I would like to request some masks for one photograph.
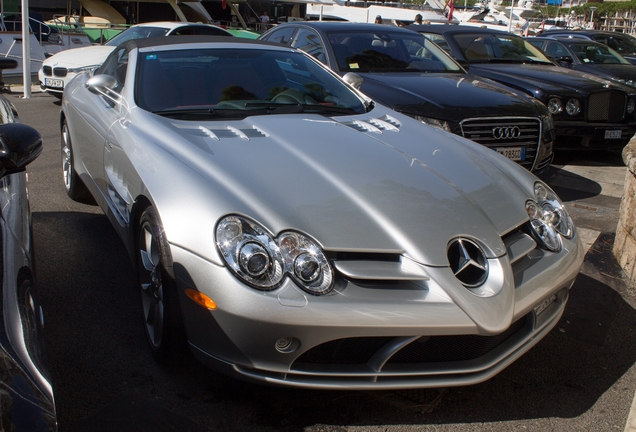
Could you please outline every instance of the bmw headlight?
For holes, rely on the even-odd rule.
[[[96,65],[84,66],[73,68],[67,68],[67,72],[70,73],[76,73],[76,74],[84,71],[91,70],[101,65],[98,65],[100,64]]]
[[[434,127],[439,128],[446,131],[451,132],[451,129],[447,121],[440,120],[438,119],[420,116],[414,116],[415,119],[421,121],[421,122]]]
[[[636,107],[636,102],[635,100],[630,98],[627,103],[627,105],[626,109],[628,114],[632,114],[634,111]]]
[[[572,221],[560,199],[556,195],[550,188],[541,182],[537,182],[534,189],[535,195],[535,201],[530,200],[526,202],[526,210],[530,219],[530,226],[535,237],[543,247],[553,252],[557,252],[561,249],[562,245],[561,237],[570,238],[574,235],[574,227]]]
[[[562,101],[558,98],[550,98],[548,101],[547,106],[550,113],[554,115],[555,114],[562,112],[563,108]]]
[[[566,104],[566,108],[565,108],[567,113],[572,116],[578,115],[581,111],[580,102],[576,99],[569,99]]]
[[[315,295],[327,294],[332,288],[333,274],[330,264],[318,244],[310,238],[298,232],[284,232],[275,238],[267,230],[257,223],[247,218],[238,216],[226,216],[218,224],[216,230],[216,242],[221,255],[232,272],[244,282],[258,289],[269,290],[277,288],[287,274],[304,290]]]

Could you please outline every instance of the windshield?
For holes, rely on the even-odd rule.
[[[135,94],[137,105],[146,110],[165,115],[187,118],[199,115],[235,117],[239,118],[254,114],[309,112],[332,114],[357,114],[367,112],[372,103],[364,99],[337,77],[306,55],[301,52],[235,48],[231,49],[198,49],[154,51],[144,50],[140,53],[135,86]]]
[[[389,30],[381,29],[373,33],[366,30],[362,32],[346,31],[328,33],[328,38],[335,55],[339,72],[463,72],[460,66],[441,49],[422,35],[415,33],[393,32]]]
[[[494,33],[490,34],[478,33],[465,33],[454,35],[454,38],[462,50],[465,57],[470,63],[491,62],[514,63],[539,63],[552,64],[550,60],[539,50],[523,39],[506,33]]]
[[[115,47],[129,40],[146,38],[155,37],[165,36],[168,31],[169,30],[165,28],[144,26],[138,27],[132,27],[122,32],[104,44],[107,46],[113,46]]]
[[[620,54],[624,56],[628,55],[632,55],[636,54],[636,41],[631,36],[618,34],[616,35],[599,34],[593,36],[594,40],[595,40],[604,44],[615,50]]]
[[[586,43],[586,41],[579,41],[581,42],[570,43],[569,46],[582,63],[605,64],[626,64],[631,65],[631,63],[622,57],[622,56],[612,49],[604,45]]]

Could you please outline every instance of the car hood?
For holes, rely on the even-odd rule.
[[[160,209],[165,228],[172,233],[171,242],[190,248],[198,244],[211,254],[210,239],[201,237],[201,227],[213,227],[224,214],[243,214],[253,218],[275,234],[288,229],[300,230],[315,238],[325,250],[340,251],[402,253],[423,264],[447,267],[446,249],[450,239],[461,235],[480,239],[489,257],[507,253],[500,236],[528,220],[524,202],[532,193],[534,177],[524,169],[480,145],[377,106],[371,113],[362,116],[330,118],[311,114],[256,116],[240,121],[216,122],[177,121],[145,113],[154,127],[144,129],[159,146],[152,145],[153,159],[163,157],[170,165],[171,175],[153,166],[163,166],[162,161],[153,162],[138,148],[145,184]]]
[[[510,83],[516,87],[522,82],[531,87],[526,90],[535,93],[542,90],[546,94],[558,94],[564,90],[581,94],[586,94],[609,85],[606,79],[576,71],[571,69],[555,66],[524,64],[507,64],[470,64],[470,71],[476,74],[482,75],[500,82]]]
[[[620,79],[628,81],[631,80],[636,80],[636,66],[629,64],[599,64],[595,65],[589,64],[581,64],[572,67],[574,69],[584,73],[594,75],[608,79]]]
[[[62,51],[50,57],[43,62],[43,65],[55,67],[56,66],[69,68],[96,65],[102,64],[115,47],[111,46],[94,45],[89,47],[76,48]]]
[[[538,116],[537,107],[528,98],[485,78],[478,77],[472,74],[454,73],[441,74],[435,73],[360,73],[363,80],[361,91],[376,100],[394,109],[408,114],[419,115],[457,122],[470,117],[497,116],[507,115]]]

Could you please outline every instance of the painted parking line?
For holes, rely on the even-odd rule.
[[[636,392],[635,394],[628,417],[625,427],[624,432],[636,432]]]
[[[594,244],[601,233],[600,231],[596,230],[589,229],[583,228],[577,228],[578,233],[583,245],[586,254]]]

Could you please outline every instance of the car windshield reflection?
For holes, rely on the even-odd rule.
[[[370,105],[355,93],[344,83],[304,54],[290,51],[271,51],[247,49],[201,49],[197,50],[176,50],[157,52],[143,52],[140,56],[137,77],[136,103],[139,107],[158,114],[181,117],[206,115],[212,117],[244,117],[248,115],[308,112],[334,115],[365,113]]]
[[[551,62],[543,53],[526,41],[521,38],[503,34],[502,35],[477,33],[475,34],[467,33],[455,35],[454,38],[461,48],[467,60],[471,63],[489,62],[514,63],[530,63],[551,64]]]
[[[347,31],[337,32],[329,32],[328,37],[336,59],[338,70],[342,72],[412,72],[463,73],[461,67],[455,62],[440,48],[420,34],[406,34],[402,32],[380,31],[371,34],[366,30],[362,32]]]

